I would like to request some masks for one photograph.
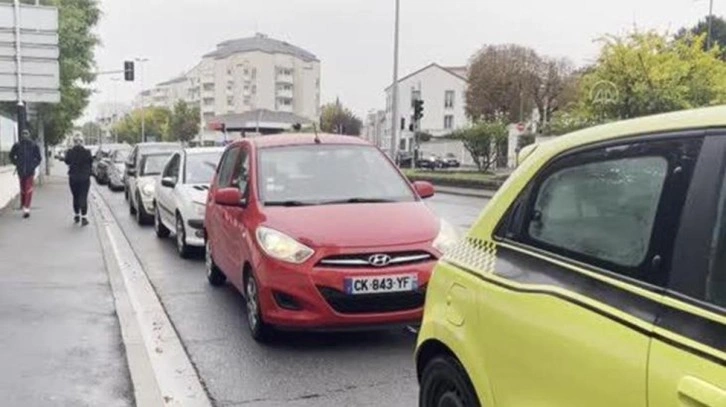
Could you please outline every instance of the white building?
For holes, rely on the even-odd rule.
[[[370,110],[366,116],[363,124],[362,137],[371,143],[380,146],[384,138],[387,123],[386,116],[386,112],[383,110]]]
[[[413,102],[420,99],[424,101],[424,110],[421,122],[421,131],[431,134],[434,138],[444,136],[457,129],[468,126],[470,122],[465,113],[465,97],[467,85],[466,67],[446,67],[433,63],[400,79],[398,90],[398,108],[397,129],[400,142],[400,149],[409,151],[413,149],[412,142],[413,134],[409,129],[413,119]],[[383,139],[380,145],[383,148],[390,148],[392,105],[392,85],[385,89],[386,95],[386,123]]]
[[[201,110],[206,124],[257,111],[281,113],[275,116],[281,118],[286,125],[301,122],[317,122],[320,112],[320,62],[314,54],[283,41],[272,39],[261,33],[253,37],[231,40],[220,43],[215,50],[203,56],[203,60],[183,76],[161,83],[143,94],[145,106],[159,106],[171,108],[179,99],[194,105],[201,105]],[[141,94],[134,102],[141,106]]]

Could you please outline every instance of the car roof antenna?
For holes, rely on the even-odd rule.
[[[316,144],[321,144],[321,140],[318,133],[316,124],[314,122],[313,125],[313,130],[315,134],[315,136],[314,140]]]

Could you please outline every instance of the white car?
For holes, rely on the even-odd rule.
[[[141,156],[136,170],[134,170],[133,177],[129,177],[127,194],[129,198],[129,208],[130,214],[135,215],[139,225],[149,224],[152,221],[154,212],[155,188],[157,180],[173,153],[172,151],[151,153]]]
[[[204,225],[205,211],[208,191],[224,148],[189,148],[173,154],[164,169],[161,176],[157,179],[155,189],[155,202],[154,223],[157,236],[161,238],[166,238],[174,231],[178,253],[182,257],[188,257],[192,249],[204,247]]]

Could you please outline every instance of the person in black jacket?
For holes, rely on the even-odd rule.
[[[23,218],[30,218],[30,210],[34,184],[35,172],[42,160],[40,150],[37,144],[31,140],[29,131],[24,130],[19,141],[12,146],[10,153],[10,160],[15,165],[20,184],[21,200],[21,204],[23,212]]]
[[[66,153],[65,160],[69,168],[68,172],[70,187],[73,197],[74,223],[81,222],[82,226],[87,226],[89,223],[87,219],[88,205],[88,195],[90,187],[90,181],[92,164],[93,158],[89,150],[83,146],[83,140],[77,137],[74,141],[74,147]]]

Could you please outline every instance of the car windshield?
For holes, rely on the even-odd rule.
[[[162,154],[148,155],[143,157],[142,159],[140,176],[147,176],[160,175],[171,153],[167,154]]]
[[[114,162],[117,163],[124,163],[127,159],[130,152],[127,150],[119,150],[115,152],[114,158]]]
[[[259,171],[258,181],[261,200],[267,205],[285,205],[294,203],[300,205],[376,202],[415,201],[415,196],[407,183],[379,150],[371,146],[332,145],[328,146],[314,145],[271,148],[260,150],[258,167]]]
[[[222,152],[218,152],[199,154],[191,154],[187,156],[186,169],[186,184],[209,184],[214,176],[217,165],[221,156]]]

